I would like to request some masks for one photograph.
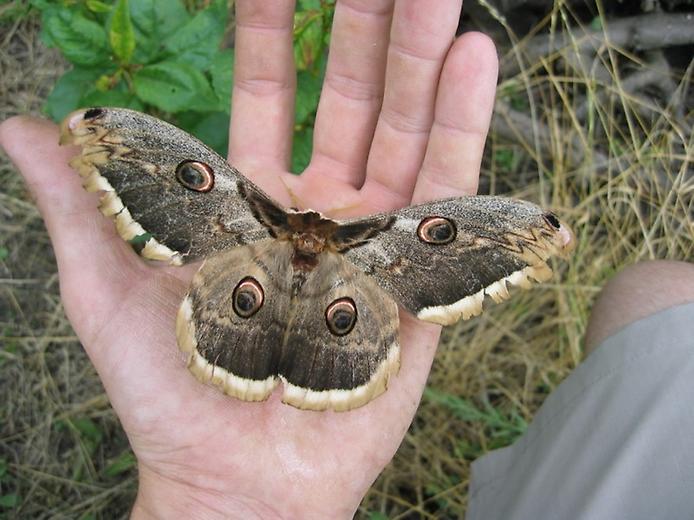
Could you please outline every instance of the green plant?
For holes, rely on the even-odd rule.
[[[209,0],[205,2],[188,2],[190,9],[180,0],[32,0],[31,4],[40,11],[42,20],[42,39],[49,46],[58,48],[73,67],[57,81],[43,108],[56,122],[78,107],[93,106],[123,107],[153,113],[189,131],[222,154],[226,154],[233,70],[233,50],[222,45],[230,25],[228,0]],[[294,44],[298,84],[293,171],[302,171],[310,157],[313,123],[325,66],[326,50],[335,0],[300,0],[295,19]]]
[[[19,497],[13,493],[6,493],[3,491],[1,491],[3,481],[8,480],[7,470],[8,466],[7,462],[4,458],[0,458],[0,509],[5,508],[9,509],[15,507],[20,501]]]
[[[5,23],[13,23],[17,21],[26,19],[28,17],[31,7],[26,0],[5,0],[0,3],[0,24]]]
[[[509,445],[524,433],[527,427],[526,421],[517,410],[503,411],[485,401],[481,407],[474,404],[469,400],[432,388],[425,388],[424,399],[445,407],[455,416],[468,423],[478,423],[485,432],[490,440],[486,449],[493,449]],[[472,446],[463,440],[456,451],[458,456],[473,459],[483,454],[484,450],[479,447]]]
[[[334,9],[334,0],[298,0],[294,26],[294,54],[297,71],[297,95],[295,115],[295,127],[292,160],[292,171],[300,172],[307,166],[311,156],[313,135],[313,126],[325,69],[329,39]]]

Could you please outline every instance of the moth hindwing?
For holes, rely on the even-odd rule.
[[[283,402],[303,409],[344,411],[361,406],[383,393],[399,368],[398,304],[421,319],[445,325],[480,314],[486,296],[497,302],[510,297],[507,284],[527,287],[531,280],[544,281],[552,275],[546,260],[569,252],[575,243],[570,229],[554,215],[529,202],[499,197],[474,196],[439,200],[390,213],[344,221],[333,220],[313,211],[285,210],[200,141],[180,129],[145,114],[116,108],[92,108],[71,113],[61,125],[61,142],[80,145],[83,151],[71,163],[82,177],[85,189],[101,193],[100,210],[115,221],[117,232],[126,240],[146,236],[141,256],[177,265],[205,258],[180,307],[175,329],[180,349],[188,354],[188,367],[199,380],[218,386],[227,394],[246,401],[266,400],[281,382]]]

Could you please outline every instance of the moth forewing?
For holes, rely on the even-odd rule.
[[[114,221],[117,233],[126,240],[149,236],[139,253],[147,259],[178,265],[204,259],[179,310],[175,326],[179,348],[188,355],[188,368],[200,380],[218,387],[227,394],[245,401],[266,400],[281,382],[283,402],[302,409],[345,411],[364,405],[383,393],[398,371],[400,361],[398,304],[423,320],[446,325],[481,314],[486,296],[498,303],[510,297],[507,284],[528,288],[532,281],[545,281],[553,274],[546,261],[552,256],[568,254],[575,244],[571,230],[554,215],[528,202],[500,197],[467,197],[439,200],[389,213],[340,222],[310,210],[285,210],[200,141],[181,130],[156,118],[126,109],[97,107],[73,112],[62,122],[60,143],[81,146],[82,152],[69,163],[79,172],[86,190],[102,193],[98,209]]]

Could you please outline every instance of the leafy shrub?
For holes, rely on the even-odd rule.
[[[154,114],[192,133],[222,154],[226,154],[233,70],[233,51],[223,45],[230,26],[228,0],[208,0],[197,6],[190,0],[186,4],[180,0],[32,0],[31,4],[40,11],[42,19],[42,39],[49,46],[58,48],[73,67],[57,81],[44,107],[47,114],[57,122],[77,108],[88,106],[109,106],[129,108]],[[292,170],[302,171],[310,160],[313,124],[325,67],[330,26],[335,0],[299,0],[295,17],[294,46],[298,85]]]

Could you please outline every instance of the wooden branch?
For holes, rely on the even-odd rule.
[[[677,93],[677,83],[673,80],[672,71],[661,51],[656,51],[652,54],[652,58],[647,66],[637,70],[623,80],[620,85],[621,89],[634,97],[640,97],[640,92],[649,86],[654,86],[662,93],[661,99],[668,101],[676,119],[683,119],[684,107]],[[576,109],[576,116],[578,120],[585,121],[590,108],[587,99]],[[597,94],[597,99],[592,102],[604,102],[612,93],[607,89],[601,89]],[[647,107],[650,103],[644,103],[643,107]]]
[[[525,61],[522,67],[535,63],[542,57],[561,51],[575,53],[590,52],[594,54],[606,43],[616,47],[640,51],[694,43],[694,13],[655,13],[608,21],[602,29],[580,32],[583,29],[577,28],[571,39],[567,33],[538,36],[529,40],[526,45],[520,44],[520,54]],[[516,58],[516,53],[509,53],[502,60],[501,69],[502,77],[507,78],[518,73],[521,67]]]
[[[496,7],[500,12],[505,13],[517,8],[523,7],[544,8],[547,13],[552,9],[552,3],[545,0],[496,0],[496,1],[489,2]],[[565,0],[564,4],[578,4],[581,0]]]
[[[531,117],[525,113],[514,110],[504,101],[496,100],[495,113],[492,123],[492,131],[501,137],[510,141],[524,144],[527,148],[534,149],[533,136],[536,137],[541,150],[537,150],[543,157],[556,156],[552,149],[552,133],[550,129],[545,123],[538,121],[533,121]],[[584,165],[587,152],[584,144],[576,134],[568,145],[567,152],[570,162],[578,169]],[[606,168],[608,164],[608,157],[601,151],[594,149],[590,152],[593,156],[589,168],[593,171],[600,170]]]

